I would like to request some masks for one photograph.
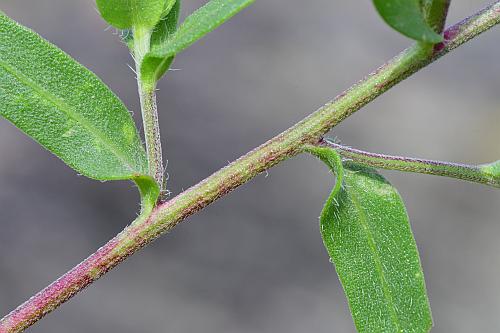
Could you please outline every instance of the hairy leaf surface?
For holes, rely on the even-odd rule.
[[[236,14],[251,4],[255,0],[213,0],[197,10],[185,20],[173,34],[168,34],[168,38],[161,39],[161,43],[153,43],[151,50],[145,57],[141,66],[141,74],[143,79],[149,81],[153,80],[158,80],[165,71],[163,64],[168,63],[174,56],[182,51],[228,20]]]
[[[372,0],[377,10],[386,23],[393,28],[404,35],[415,40],[430,43],[440,43],[444,38],[437,33],[427,24],[420,0]]]
[[[355,324],[359,332],[428,332],[432,325],[432,317],[427,297],[424,279],[418,252],[409,223],[407,213],[402,200],[395,188],[373,169],[353,165],[343,171],[343,185],[340,189],[336,186],[326,203],[321,215],[320,227],[325,246],[335,266],[346,295]],[[333,170],[340,170],[337,162]]]
[[[161,47],[176,30],[179,18],[181,0],[176,0],[168,15],[161,20],[156,26],[152,32],[150,45],[151,49],[155,49]],[[174,60],[175,56],[161,58],[159,57],[148,57],[143,61],[141,65],[142,79],[147,82],[153,83],[159,80],[169,68]]]
[[[143,192],[148,188],[148,167],[146,155],[133,120],[123,103],[91,72],[79,64],[68,55],[27,28],[23,27],[4,15],[0,15],[0,115],[2,116],[80,173],[91,178],[101,180],[140,179]],[[156,192],[154,182],[150,186],[150,190]]]
[[[169,8],[173,4],[171,0],[95,0],[99,11],[104,20],[113,26],[120,29],[127,29],[138,26],[152,29]]]

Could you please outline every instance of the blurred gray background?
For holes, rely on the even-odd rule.
[[[173,332],[177,333],[214,332],[354,332],[345,298],[320,239],[317,218],[333,181],[323,165],[314,159],[303,156],[277,166],[195,216],[129,260],[34,327],[30,332]],[[181,55],[159,87],[160,116],[165,154],[168,158],[169,188],[175,195],[304,117],[411,43],[390,29],[378,17],[369,1],[337,1],[261,0]],[[130,222],[138,210],[137,192],[128,182],[102,183],[82,178],[0,118],[0,312],[2,316],[90,254]],[[500,158],[500,26],[410,78],[347,120],[332,133],[348,145],[372,151],[462,162],[487,162]],[[435,322],[434,332],[498,332],[500,328],[500,191],[478,185],[435,177],[384,172],[405,198],[423,261]],[[139,109],[131,58],[113,29],[99,18],[92,0],[1,0],[0,9],[47,38],[99,75],[139,118]],[[448,23],[455,22],[485,5],[488,1],[453,1]],[[184,0],[183,17],[205,1]]]

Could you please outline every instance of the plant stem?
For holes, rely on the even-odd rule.
[[[322,136],[340,122],[396,84],[440,57],[500,22],[500,0],[473,16],[453,26],[444,32],[445,42],[435,46],[432,54],[422,53],[418,45],[409,48],[329,103],[294,126],[185,191],[169,201],[157,206],[149,218],[138,219],[103,247],[69,272],[2,319],[0,323],[0,333],[21,332],[92,283],[111,269],[161,235],[169,231],[182,221],[261,173],[279,163],[302,152],[307,145],[315,145],[321,140]]]
[[[135,62],[138,88],[139,92],[144,131],[150,176],[152,176],[158,184],[162,192],[165,190],[164,185],[164,172],[162,152],[160,132],[156,99],[156,82],[146,82],[142,80],[140,67],[145,54],[149,51],[151,34],[150,30],[139,27],[134,29],[134,50],[133,50]]]
[[[496,178],[490,173],[486,171],[484,167],[490,165],[470,165],[405,157],[372,153],[344,146],[327,140],[322,140],[319,145],[329,147],[336,150],[345,160],[377,168],[427,174],[449,177],[492,186],[500,189],[500,178]]]

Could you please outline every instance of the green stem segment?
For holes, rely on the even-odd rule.
[[[156,98],[156,82],[146,82],[141,78],[140,71],[140,67],[144,57],[149,50],[150,46],[151,30],[140,27],[134,28],[134,47],[133,52],[136,65],[136,71],[140,100],[147,154],[148,158],[149,174],[153,177],[160,187],[162,194],[164,191],[164,171],[160,131]]]
[[[419,45],[407,49],[373,73],[320,109],[284,132],[170,200],[157,206],[148,218],[137,220],[102,248],[76,267],[12,312],[0,320],[0,333],[10,333],[21,332],[82,290],[124,260],[163,234],[171,230],[179,223],[253,178],[277,164],[302,152],[310,145],[316,145],[326,133],[343,120],[404,79],[459,46],[483,32],[500,23],[500,0],[445,31],[445,42],[435,46],[432,54],[422,55]],[[489,166],[498,171],[500,167]]]
[[[500,188],[500,175],[497,171],[496,174],[493,169],[499,162],[483,165],[470,165],[430,160],[380,154],[368,152],[344,146],[327,140],[320,141],[319,146],[329,147],[336,150],[346,161],[369,166],[376,168],[426,174],[449,177],[487,185]]]

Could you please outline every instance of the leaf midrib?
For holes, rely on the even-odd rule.
[[[382,265],[382,262],[380,256],[377,251],[373,234],[369,225],[367,221],[367,218],[362,206],[359,201],[355,194],[351,193],[351,191],[347,191],[348,196],[350,197],[354,205],[357,209],[359,213],[359,221],[365,231],[368,240],[368,244],[372,251],[375,263],[375,268],[379,273],[382,284],[382,289],[385,296],[389,303],[389,310],[397,329],[397,332],[401,332],[401,325],[399,319],[395,310],[395,304],[388,285]]]
[[[36,93],[47,100],[68,116],[74,120],[96,137],[119,159],[130,172],[134,172],[135,169],[127,158],[114,143],[110,140],[97,128],[90,123],[83,117],[76,112],[65,102],[45,89],[25,75],[19,70],[0,59],[0,64],[4,69],[15,77],[22,83],[28,86]]]

